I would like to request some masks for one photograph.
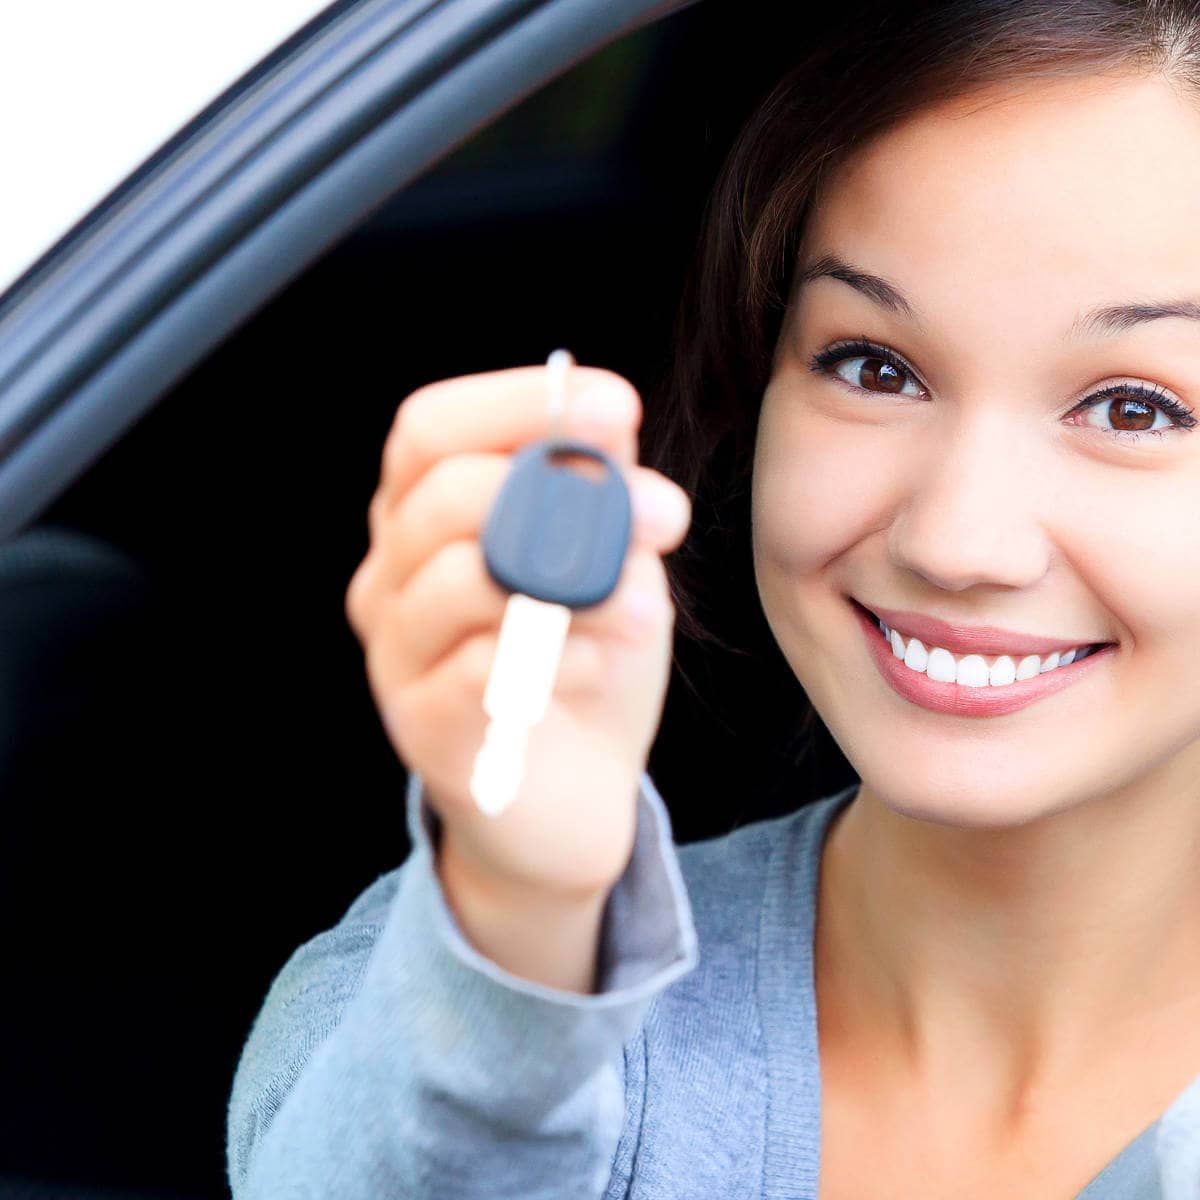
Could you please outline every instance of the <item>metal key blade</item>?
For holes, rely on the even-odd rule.
[[[470,790],[479,811],[488,816],[496,816],[503,812],[516,797],[524,772],[525,749],[528,741],[528,728],[523,725],[509,726],[500,721],[491,720],[488,724],[483,744],[477,754],[470,784]]]
[[[549,704],[571,617],[571,610],[566,606],[542,601],[514,592],[507,602],[498,639],[496,655],[484,694],[484,709],[490,719],[483,744],[476,758],[469,788],[479,810],[489,816],[499,815],[516,797],[522,776],[529,730],[544,718]]]

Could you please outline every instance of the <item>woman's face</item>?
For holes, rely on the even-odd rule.
[[[889,282],[900,296],[824,274],[795,290],[761,411],[753,479],[753,552],[763,608],[780,647],[864,785],[898,811],[960,825],[1013,825],[1098,798],[1196,786],[1200,769],[1200,108],[1163,81],[1108,78],[1044,83],[932,108],[867,146],[830,177],[806,227],[799,263],[806,268],[826,257]],[[932,709],[895,689],[868,640],[884,636],[859,619],[850,597],[864,605],[1050,638],[1066,646],[1112,641],[1107,652],[1060,669],[1071,684],[1006,714],[966,715],[953,706],[1003,694],[1003,686],[940,682]],[[1189,302],[1191,317],[1131,313],[1088,322],[1092,309]],[[812,356],[860,337],[897,357],[890,366],[871,350],[850,349],[818,371]],[[1126,385],[1088,408],[1083,402],[1114,385]]]

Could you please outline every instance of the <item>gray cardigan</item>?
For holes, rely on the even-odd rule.
[[[799,1200],[817,1197],[821,1098],[812,958],[817,872],[826,829],[858,784],[785,816],[749,824],[720,837],[675,847],[667,811],[648,774],[642,773],[634,851],[605,908],[595,995],[564,992],[515,977],[473,949],[455,922],[432,864],[439,820],[422,798],[420,775],[411,774],[406,800],[411,856],[364,891],[337,925],[299,947],[276,976],[241,1054],[228,1110],[227,1164],[234,1200],[619,1200],[693,1200],[696,1196]],[[1162,1117],[1127,1145],[1075,1200],[1200,1200],[1200,1076]]]

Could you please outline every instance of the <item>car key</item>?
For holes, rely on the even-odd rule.
[[[470,788],[479,810],[487,815],[498,815],[515,799],[521,781],[529,732],[547,712],[572,612],[597,605],[610,596],[619,579],[631,534],[631,501],[620,467],[602,450],[586,443],[552,436],[518,451],[486,524],[482,540],[487,567],[494,580],[510,592],[484,697],[484,708],[489,718],[484,742],[476,758]],[[604,466],[604,477],[597,483],[555,460],[574,455],[589,457]],[[555,352],[549,365],[560,369],[550,377],[565,389],[565,352]]]

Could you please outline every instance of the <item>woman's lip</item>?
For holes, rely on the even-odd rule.
[[[917,637],[927,648],[942,647],[959,657],[967,654],[1024,656],[1032,654],[1042,656],[1076,647],[1111,644],[1087,639],[1053,638],[1007,630],[993,626],[967,626],[948,622],[916,612],[888,609],[865,605],[851,597],[851,601],[869,614],[883,620],[889,629],[895,628],[904,638]]]
[[[889,641],[884,639],[877,622],[863,606],[852,600],[851,605],[868,641],[870,652],[880,672],[895,692],[912,703],[933,711],[961,716],[997,716],[1019,710],[1078,682],[1091,672],[1099,662],[1106,662],[1115,646],[1110,645],[1068,665],[1004,686],[974,687],[932,680],[925,674],[907,667],[893,652]]]

